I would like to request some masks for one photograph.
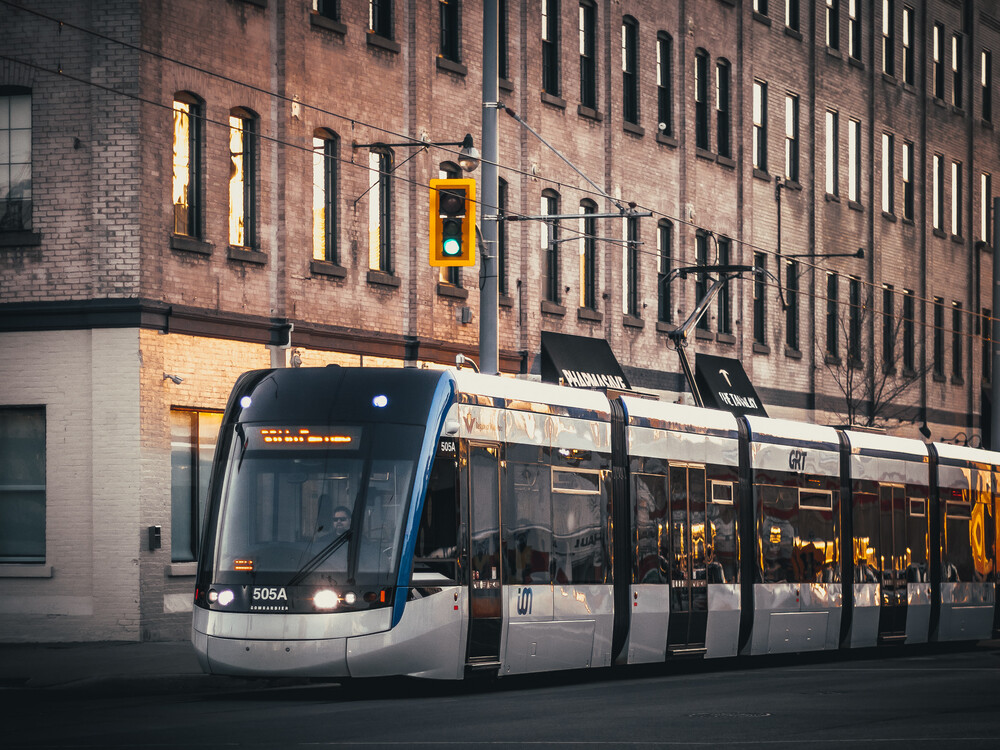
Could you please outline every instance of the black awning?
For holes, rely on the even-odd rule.
[[[574,387],[581,388],[629,390],[630,386],[618,362],[606,340],[542,331],[541,336],[541,379],[546,382],[561,383]]]
[[[737,416],[747,414],[767,416],[761,401],[740,362],[736,359],[721,357],[696,353],[695,378],[705,406],[731,412]]]

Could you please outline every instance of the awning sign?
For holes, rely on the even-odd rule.
[[[541,336],[541,379],[546,382],[561,383],[568,386],[580,388],[630,390],[630,385],[606,340],[542,331]]]
[[[731,412],[737,416],[747,414],[767,416],[762,403],[740,362],[735,359],[696,353],[695,373],[696,381],[705,406]]]

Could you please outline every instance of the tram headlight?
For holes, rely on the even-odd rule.
[[[339,605],[339,596],[335,591],[327,589],[318,591],[315,595],[313,600],[315,605],[318,609],[333,610]]]
[[[355,604],[357,598],[355,592],[348,592],[343,597],[344,601],[347,605],[351,605]]]
[[[252,402],[251,396],[246,395],[241,398],[240,403],[241,407],[245,409],[251,407]]]
[[[227,606],[234,601],[234,593],[230,590],[226,589],[218,593],[217,601],[220,606]],[[210,601],[212,592],[209,595]]]

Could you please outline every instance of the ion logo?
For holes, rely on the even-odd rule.
[[[806,459],[806,452],[801,450],[793,450],[789,456],[789,468],[794,471],[804,471]]]
[[[529,586],[524,588],[519,588],[516,608],[519,615],[532,614],[532,590]]]

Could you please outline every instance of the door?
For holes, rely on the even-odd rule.
[[[470,585],[470,628],[468,650],[468,664],[476,664],[499,662],[500,643],[502,630],[502,579],[500,545],[499,447],[494,444],[470,443],[468,449],[467,478],[470,531],[469,535]]]
[[[880,485],[880,503],[879,566],[881,573],[881,605],[879,627],[879,636],[881,640],[905,637],[906,625],[907,591],[906,571],[907,565],[906,500],[903,486]]]
[[[704,647],[707,622],[706,531],[705,526],[706,504],[706,476],[704,467],[672,466],[669,471],[671,589],[668,634],[668,650],[677,652]]]

